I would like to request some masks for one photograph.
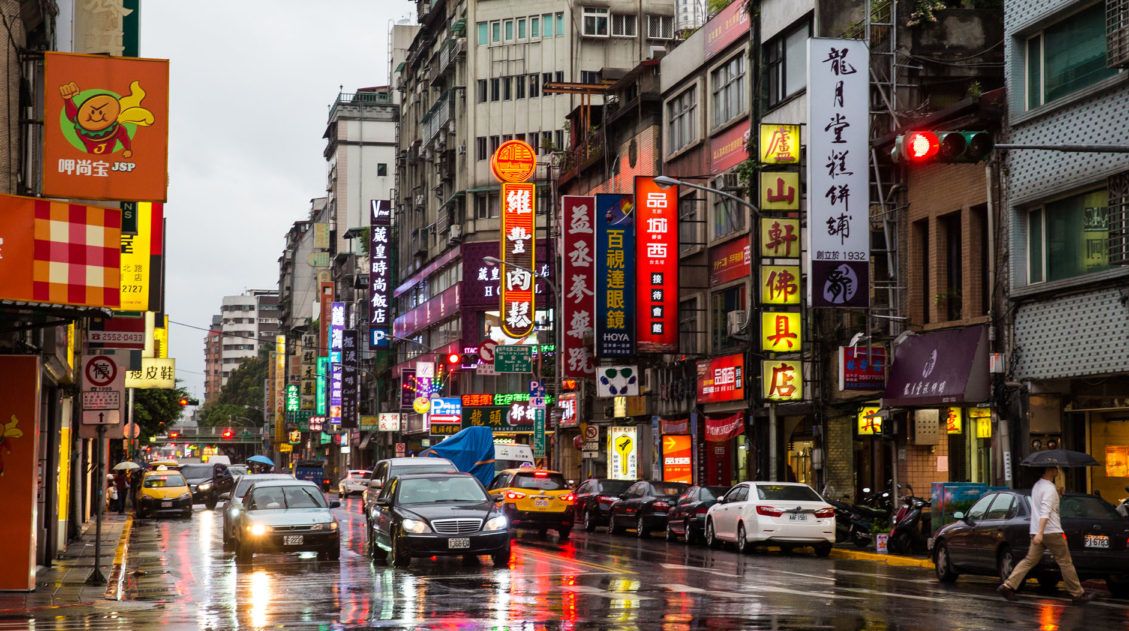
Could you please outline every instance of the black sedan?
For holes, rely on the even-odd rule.
[[[460,555],[467,559],[488,553],[496,566],[508,565],[511,554],[510,540],[511,536],[508,520],[477,479],[467,474],[416,474],[397,477],[385,485],[375,503],[376,509],[369,534],[369,553],[377,561],[386,560],[399,567],[407,566],[413,557],[440,555]]]
[[[634,483],[611,508],[609,531],[613,534],[619,534],[629,527],[634,528],[639,538],[647,538],[652,530],[665,529],[668,512],[680,495],[686,491],[688,485],[680,483],[649,481],[643,480]]]
[[[590,478],[579,485],[576,490],[575,515],[587,532],[594,532],[598,526],[608,526],[611,507],[631,485],[631,481],[605,479],[601,478]]]
[[[1030,538],[1029,530],[1031,510],[1029,492],[1008,490],[986,494],[970,508],[967,514],[957,513],[958,521],[941,528],[931,544],[937,578],[943,582],[954,582],[961,573],[997,576],[1002,581],[1027,554]],[[1129,521],[1119,515],[1114,508],[1096,496],[1067,493],[1060,500],[1060,515],[1073,562],[1081,580],[1103,578],[1115,597],[1129,597]],[[1045,589],[1054,589],[1060,579],[1058,569],[1048,552],[1030,574]]]
[[[234,478],[225,464],[185,464],[180,470],[182,474],[187,480],[191,490],[193,503],[203,503],[210,511],[215,508],[222,494],[229,493],[234,486]]]
[[[666,539],[673,542],[680,536],[688,544],[704,538],[705,520],[709,507],[713,505],[728,491],[728,487],[718,486],[691,486],[680,496],[668,514],[666,530]]]

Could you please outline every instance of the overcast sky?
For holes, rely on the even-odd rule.
[[[294,221],[306,218],[310,199],[325,194],[324,132],[328,110],[340,90],[388,83],[388,32],[393,21],[414,16],[414,1],[400,0],[195,0],[141,3],[141,56],[170,59],[170,183],[166,213],[168,228],[166,307],[172,321],[205,328],[219,311],[222,297],[251,288],[277,288],[279,259],[287,231]],[[203,399],[204,332],[173,324],[170,333],[170,355],[177,359],[178,376],[191,393]]]

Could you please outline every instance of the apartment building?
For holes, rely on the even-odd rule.
[[[251,289],[237,295],[223,297],[219,318],[222,336],[220,369],[221,385],[226,385],[228,377],[243,361],[259,356],[260,350],[272,347],[275,336],[279,331],[279,299],[278,291],[274,289]]]

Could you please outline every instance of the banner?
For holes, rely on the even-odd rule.
[[[358,376],[358,332],[353,329],[343,330],[342,341],[341,386],[341,428],[354,429],[358,427],[358,389],[359,385]]]
[[[595,352],[597,357],[628,357],[635,354],[635,288],[634,203],[631,195],[617,194],[600,194],[595,196],[597,221],[595,271],[596,281]]]
[[[705,428],[706,432],[705,439],[708,442],[724,442],[744,433],[744,413],[740,412],[727,417],[718,419],[706,417],[705,422]]]
[[[637,457],[638,451],[637,428],[633,426],[613,426],[608,428],[608,478],[615,480],[627,480],[634,481],[638,479],[638,466]]]
[[[692,438],[688,435],[664,435],[661,442],[662,446],[662,481],[690,484],[693,482],[692,449]]]
[[[125,388],[150,389],[175,389],[175,366],[176,360],[172,358],[143,358],[140,371],[126,371]]]
[[[167,184],[168,90],[168,60],[128,58],[48,52],[44,56],[43,189],[45,196],[98,200],[132,200],[165,201]]]
[[[689,418],[683,418],[681,419],[663,419],[660,421],[661,435],[677,435],[690,433],[690,423]]]
[[[36,588],[36,554],[38,529],[36,523],[39,459],[40,363],[37,355],[1,355],[0,360],[0,427],[0,498],[4,507],[4,543],[0,548],[0,590],[30,591]]]
[[[594,372],[591,342],[586,343],[585,338],[591,339],[594,329],[595,299],[595,259],[595,239],[594,235],[595,213],[595,196],[562,196],[563,249],[561,282],[563,294],[562,324],[564,328],[562,339],[564,372],[565,376],[581,378],[590,377]]]
[[[635,176],[635,199],[638,203],[636,252],[637,270],[637,304],[640,312],[636,321],[637,351],[641,353],[672,353],[678,351],[679,246],[678,185],[662,186],[653,177]]]
[[[869,305],[869,196],[868,173],[869,139],[869,52],[863,40],[808,39],[808,124],[807,173],[809,214],[807,231],[809,268],[807,293],[811,307],[865,307]]]
[[[390,305],[391,291],[391,204],[390,200],[372,200],[370,207],[370,232],[369,255],[370,261],[369,280],[370,299],[369,348],[388,348],[390,344],[390,327],[393,319]]]
[[[697,400],[699,404],[716,403],[734,401],[741,401],[745,399],[745,376],[744,355],[740,353],[697,361]]]
[[[503,333],[514,339],[521,339],[532,333],[536,314],[534,278],[532,272],[535,264],[536,234],[535,210],[536,196],[536,185],[525,183],[504,183],[502,187],[501,242],[502,277],[500,307]]]

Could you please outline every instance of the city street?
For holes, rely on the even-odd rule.
[[[511,568],[497,569],[485,558],[473,565],[457,559],[417,559],[405,570],[372,563],[364,554],[363,523],[357,499],[349,499],[338,513],[346,546],[340,562],[320,562],[311,556],[257,556],[252,567],[237,568],[232,555],[222,552],[219,513],[196,508],[192,520],[135,520],[123,602],[98,601],[71,607],[42,607],[19,612],[4,607],[0,629],[77,629],[446,628],[795,629],[1116,629],[1129,625],[1129,602],[1101,600],[1084,607],[1070,606],[1062,592],[1053,597],[1022,595],[1020,603],[1006,603],[993,593],[994,580],[963,577],[954,588],[939,585],[928,571],[874,563],[765,553],[743,557],[730,550],[717,551],[661,540],[576,532],[573,541],[560,546],[551,532],[547,541],[526,533],[518,538]]]

